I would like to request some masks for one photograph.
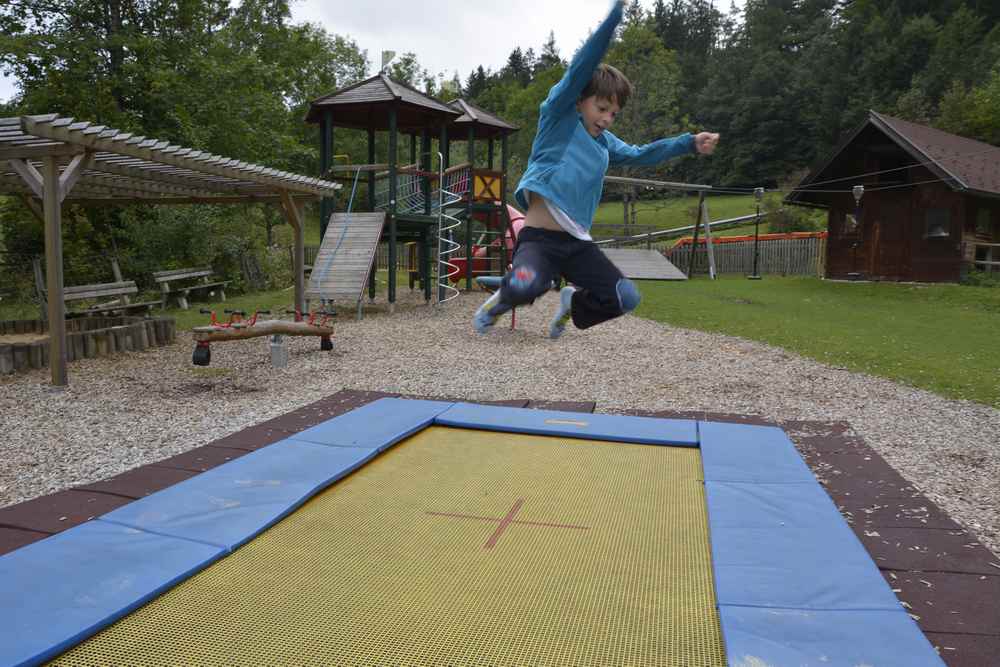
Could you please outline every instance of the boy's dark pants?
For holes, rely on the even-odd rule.
[[[600,250],[593,242],[576,239],[568,233],[525,226],[519,233],[511,270],[504,277],[501,284],[500,303],[491,310],[503,312],[517,306],[532,302],[547,291],[561,276],[578,288],[572,296],[572,320],[577,328],[584,329],[621,315],[635,307],[638,300],[634,286]],[[626,295],[636,294],[634,299],[627,296],[624,306],[620,294],[624,285]]]

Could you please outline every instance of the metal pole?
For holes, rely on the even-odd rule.
[[[855,228],[861,228],[861,202],[864,192],[864,185],[857,185],[852,188],[852,192],[856,203],[855,214]],[[856,253],[861,241],[857,239],[852,242],[852,272],[848,275],[853,279],[858,279],[860,275],[857,270]],[[862,234],[864,230],[859,230],[858,233]]]
[[[760,281],[761,277],[758,273],[758,260],[759,256],[758,251],[760,208],[761,201],[764,193],[764,188],[755,188],[754,192],[754,196],[756,200],[756,208],[755,227],[753,251],[753,269],[752,274],[747,278]]]
[[[692,275],[696,250],[697,246],[699,230],[699,223],[701,219],[703,206],[705,195],[705,191],[699,191],[699,200],[694,228],[691,253],[689,259],[687,273],[687,277],[690,279]]]

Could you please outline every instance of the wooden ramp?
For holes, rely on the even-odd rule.
[[[619,269],[627,278],[634,279],[663,280],[686,280],[687,276],[677,268],[658,251],[650,249],[622,249],[600,248],[605,254]]]
[[[305,296],[307,300],[322,300],[354,305],[360,301],[367,283],[386,216],[385,212],[364,212],[360,213],[335,213],[331,215],[321,246],[313,263],[308,287]]]

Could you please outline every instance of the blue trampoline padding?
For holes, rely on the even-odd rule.
[[[830,611],[720,606],[719,611],[722,624],[728,664],[733,666],[774,667],[851,667],[868,666],[943,667],[944,663],[909,615],[901,609],[894,611]]]
[[[509,432],[650,444],[698,446],[697,422],[692,420],[679,420],[516,408],[458,403],[435,418],[435,424],[447,426]]]
[[[816,610],[900,610],[900,604],[864,548],[817,482],[799,484],[769,484],[710,482],[705,484],[713,567],[715,571],[717,603],[724,604]]]
[[[293,511],[317,492],[354,470],[378,454],[376,450],[351,447],[335,447],[287,439],[251,453],[105,514],[101,519],[144,530],[206,543],[232,550],[251,539]]]
[[[447,410],[454,404],[449,402],[390,398],[382,398],[294,435],[291,439],[335,446],[368,448],[381,451],[431,424],[437,415]]]
[[[95,520],[80,525],[0,557],[0,659],[2,665],[34,665],[43,663],[202,569],[223,555],[223,550],[208,545],[144,532]]]
[[[701,453],[706,481],[758,482],[763,483],[804,482],[815,483],[815,478],[788,437],[781,429],[776,427],[710,422],[699,422]]]

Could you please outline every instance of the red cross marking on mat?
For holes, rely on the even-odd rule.
[[[524,504],[524,499],[522,498],[516,501],[510,511],[503,518],[490,517],[453,513],[449,513],[428,511],[427,514],[434,516],[468,519],[500,523],[483,548],[490,549],[494,547],[505,530],[512,524],[584,530],[590,527],[565,524],[518,520],[514,519]]]

